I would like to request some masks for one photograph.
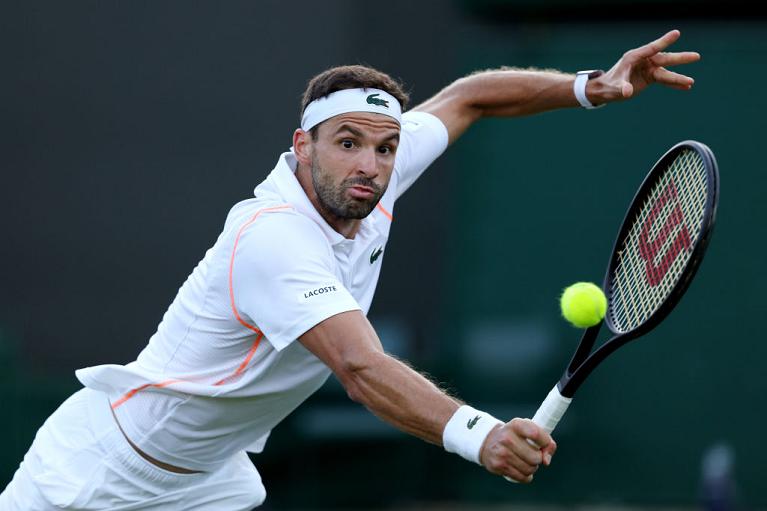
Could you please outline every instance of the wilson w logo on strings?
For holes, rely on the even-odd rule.
[[[683,251],[689,251],[692,244],[690,235],[686,224],[683,210],[679,200],[676,186],[673,180],[670,180],[653,204],[650,212],[643,224],[639,239],[639,252],[641,257],[645,262],[645,272],[648,283],[652,286],[656,286],[662,282],[674,262]],[[660,220],[661,213],[667,208],[671,208],[662,225],[656,225]],[[673,240],[670,244],[666,243],[673,234]],[[665,252],[659,254],[665,245]],[[651,233],[658,233],[652,238]]]

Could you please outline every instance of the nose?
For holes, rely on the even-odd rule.
[[[369,178],[373,178],[377,176],[378,172],[377,157],[375,149],[371,149],[360,151],[357,163],[357,172]]]

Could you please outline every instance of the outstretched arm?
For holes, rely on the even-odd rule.
[[[318,324],[299,338],[300,342],[327,365],[342,383],[351,399],[364,405],[375,415],[402,430],[434,444],[442,445],[446,427],[462,404],[444,392],[422,375],[402,362],[384,353],[378,337],[365,316],[359,311],[350,311],[333,316]],[[515,419],[511,422],[493,427],[484,438],[478,438],[479,461],[490,472],[528,483],[540,464],[548,465],[557,446],[550,436],[531,421],[524,419]],[[464,419],[454,424],[467,435],[477,432],[482,426],[472,423],[473,412],[468,421]],[[531,446],[526,439],[532,440],[540,449]]]
[[[430,113],[441,119],[448,129],[450,144],[460,137],[472,123],[483,117],[505,117],[529,115],[559,108],[580,106],[573,92],[575,75],[549,70],[504,68],[479,72],[457,80],[431,98],[413,109]],[[590,102],[596,105],[628,99],[636,95],[651,84],[656,83],[680,90],[689,90],[695,81],[690,77],[670,71],[665,67],[696,62],[701,56],[695,52],[667,53],[663,51],[680,37],[679,30],[672,30],[660,38],[643,46],[628,51],[604,74],[587,82],[586,95]]]
[[[360,311],[350,311],[333,316],[318,324],[299,338],[300,342],[331,369],[344,387],[351,399],[366,406],[376,415],[402,430],[434,444],[441,445],[442,441],[441,435],[445,424],[460,405],[459,401],[447,395],[431,382],[405,364],[385,354],[377,335],[367,319]]]

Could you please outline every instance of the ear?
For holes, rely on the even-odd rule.
[[[299,128],[294,131],[293,138],[293,150],[299,163],[305,166],[311,165],[311,150],[312,138],[310,133]]]

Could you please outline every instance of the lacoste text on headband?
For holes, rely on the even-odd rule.
[[[301,127],[304,131],[308,131],[320,123],[334,116],[351,112],[369,112],[383,114],[391,117],[401,124],[401,106],[397,99],[383,90],[372,88],[357,88],[340,90],[313,101],[306,107],[302,116]]]

